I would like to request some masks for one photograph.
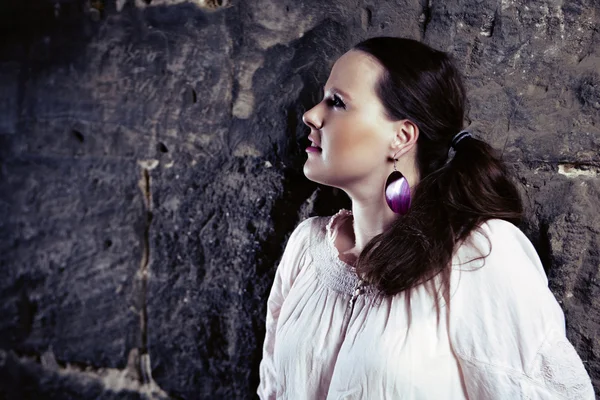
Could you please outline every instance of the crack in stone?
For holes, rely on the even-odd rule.
[[[143,195],[146,210],[145,214],[143,238],[142,239],[143,243],[142,254],[139,271],[142,285],[141,296],[140,327],[141,325],[141,348],[142,354],[147,353],[147,317],[146,300],[149,252],[149,237],[150,225],[152,221],[151,197],[150,180],[150,174],[147,165],[143,165],[140,163],[142,170],[139,185]]]
[[[486,16],[482,25],[480,29],[480,35],[485,37],[489,37],[493,36],[494,31],[498,16],[498,14],[497,9],[492,16]]]
[[[165,393],[158,386],[152,378],[151,361],[148,346],[148,338],[147,291],[149,270],[150,246],[150,230],[153,217],[152,201],[151,180],[150,171],[159,165],[158,160],[142,160],[137,162],[141,169],[141,175],[139,184],[143,197],[146,211],[145,213],[144,230],[142,240],[143,250],[140,264],[139,275],[141,281],[140,302],[140,341],[141,345],[138,363],[142,385],[147,385],[157,391]]]
[[[368,7],[366,7],[361,10],[361,24],[364,31],[368,31],[369,29],[372,25],[372,10]]]
[[[422,7],[422,12],[419,18],[419,21],[422,25],[422,38],[424,38],[425,37],[428,26],[431,20],[431,12],[432,0],[424,0],[423,9]]]

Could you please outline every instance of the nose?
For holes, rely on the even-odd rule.
[[[304,113],[302,119],[304,123],[312,129],[317,130],[321,129],[323,125],[322,116],[319,115],[318,110],[318,104],[312,108]]]

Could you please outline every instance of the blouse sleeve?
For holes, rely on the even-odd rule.
[[[467,396],[471,399],[595,399],[594,391],[582,361],[566,336],[563,312],[547,285],[547,279],[537,253],[525,235],[512,224],[499,220],[491,220],[482,226],[481,232],[472,235],[471,245],[465,244],[457,253],[458,264],[453,264],[453,273],[449,317],[450,341],[458,359]],[[488,254],[484,259],[478,261],[483,265],[477,265],[477,256]],[[476,248],[481,249],[479,254],[472,251]]]
[[[279,314],[283,303],[293,283],[301,268],[305,253],[309,245],[311,221],[314,217],[302,221],[291,234],[276,272],[274,282],[267,302],[266,331],[263,349],[263,357],[259,367],[260,383],[257,392],[261,399],[275,399],[277,392],[277,373],[274,362],[274,352]]]

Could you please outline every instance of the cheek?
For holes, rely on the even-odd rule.
[[[385,146],[383,146],[381,138],[376,132],[377,128],[371,124],[356,119],[350,120],[336,126],[335,132],[325,139],[327,144],[325,157],[332,162],[337,161],[348,163],[356,163],[362,165],[374,163],[384,159],[385,155]]]

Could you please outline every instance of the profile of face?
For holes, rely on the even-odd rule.
[[[390,171],[392,165],[391,161],[398,151],[397,129],[399,125],[386,116],[384,107],[376,92],[376,86],[384,68],[372,57],[362,51],[350,50],[335,62],[324,88],[324,99],[303,115],[303,122],[310,127],[309,139],[313,145],[307,149],[308,157],[304,166],[304,173],[307,178],[315,182],[343,189],[369,182],[378,182],[382,185]]]

